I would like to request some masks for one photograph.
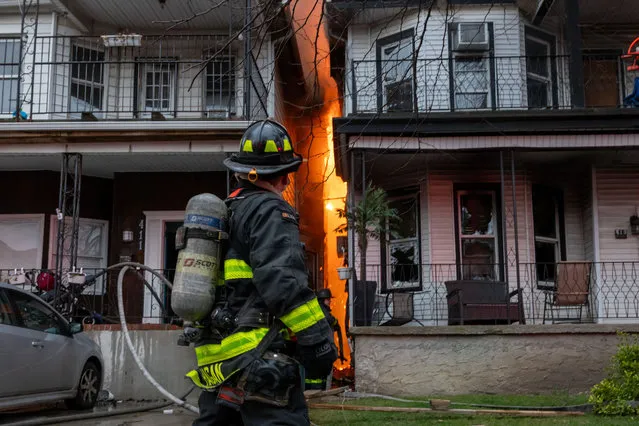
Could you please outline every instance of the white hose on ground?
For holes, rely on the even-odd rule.
[[[181,406],[199,415],[198,408],[175,396],[169,392],[155,380],[146,368],[140,359],[135,350],[133,343],[129,334],[124,313],[123,288],[123,279],[125,274],[128,269],[139,268],[148,271],[157,276],[170,288],[172,288],[171,283],[163,276],[145,265],[127,262],[122,264],[114,265],[112,267],[120,266],[124,266],[118,274],[117,286],[118,306],[121,327],[126,339],[127,345],[136,363],[148,381],[161,393],[167,398],[175,403],[176,405]]]

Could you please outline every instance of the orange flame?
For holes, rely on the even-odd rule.
[[[347,294],[345,290],[345,282],[340,280],[336,268],[342,266],[343,260],[339,258],[337,247],[337,234],[334,230],[344,221],[337,216],[336,209],[344,208],[347,188],[345,182],[335,174],[335,158],[333,146],[333,132],[332,119],[341,115],[341,107],[337,85],[331,75],[329,41],[322,12],[324,1],[293,0],[289,7],[289,11],[305,79],[306,92],[310,95],[307,103],[311,108],[312,114],[320,120],[313,120],[313,144],[319,144],[323,153],[323,193],[324,207],[323,218],[325,238],[324,243],[324,287],[330,289],[333,296],[331,307],[332,313],[341,325],[346,362],[337,361],[336,367],[339,371],[349,367],[350,350],[345,333],[345,319]]]

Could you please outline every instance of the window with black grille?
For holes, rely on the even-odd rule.
[[[69,109],[71,113],[75,112],[100,111],[103,107],[104,83],[104,64],[105,56],[104,52],[78,45],[72,45],[71,63],[70,105]]]
[[[235,83],[236,77],[235,73],[234,58],[229,56],[216,56],[207,64],[205,78],[206,82],[205,87],[205,113],[207,117],[214,117],[225,118],[235,114]]]
[[[16,110],[18,93],[19,71],[20,40],[17,38],[0,38],[0,114],[9,114]]]

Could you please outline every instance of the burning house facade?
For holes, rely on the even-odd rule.
[[[333,32],[343,34],[336,48],[343,54],[342,77],[344,115],[334,120],[337,173],[348,182],[350,207],[361,200],[366,187],[382,187],[401,219],[398,229],[368,243],[365,277],[361,277],[356,237],[350,233],[351,265],[359,276],[350,281],[356,325],[408,324],[412,325],[487,324],[506,323],[547,324],[562,320],[597,323],[639,322],[639,136],[635,127],[639,116],[633,91],[639,74],[632,66],[633,59],[622,58],[639,32],[633,18],[639,5],[619,1],[601,2],[515,0],[507,1],[456,0],[440,1],[387,1],[367,2],[333,0],[327,9],[334,18]]]
[[[0,122],[0,174],[4,183],[0,188],[4,202],[0,203],[0,279],[7,280],[16,271],[49,269],[63,275],[75,265],[90,275],[112,264],[128,259],[163,271],[171,279],[177,256],[173,242],[189,197],[206,191],[223,199],[235,183],[221,162],[237,148],[242,134],[251,121],[272,116],[289,126],[298,151],[308,155],[311,121],[283,98],[304,101],[307,93],[288,10],[283,4],[268,9],[265,2],[254,1],[251,10],[230,1],[213,9],[207,0],[184,2],[149,0],[72,0],[0,1]],[[305,162],[285,197],[302,212],[302,227],[312,288],[322,287],[324,229],[322,216],[313,219],[307,212],[322,206],[322,176],[317,176],[322,158]],[[166,318],[140,281],[131,275],[125,283],[126,312],[130,321],[160,322]],[[112,276],[103,277],[87,292],[89,308],[113,316],[117,314]],[[165,303],[169,301],[169,291],[148,276]],[[319,191],[304,198],[300,193],[302,182]],[[63,232],[57,230],[65,217]]]

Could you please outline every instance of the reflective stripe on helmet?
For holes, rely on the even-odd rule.
[[[320,321],[325,319],[325,316],[320,307],[317,299],[314,299],[294,309],[281,317],[282,322],[288,327],[289,327],[294,334],[309,327]]]
[[[252,141],[247,139],[244,143],[242,149],[243,152],[253,152],[253,150]]]
[[[274,140],[267,140],[266,143],[264,150],[264,152],[277,153],[278,151],[276,144]]]
[[[227,259],[224,263],[224,280],[245,279],[253,279],[253,272],[251,267],[244,261],[240,259]]]
[[[235,333],[223,339],[220,344],[208,344],[195,347],[196,356],[199,367],[220,362],[237,356],[256,348],[260,342],[268,332],[268,328],[259,328],[248,331]]]

